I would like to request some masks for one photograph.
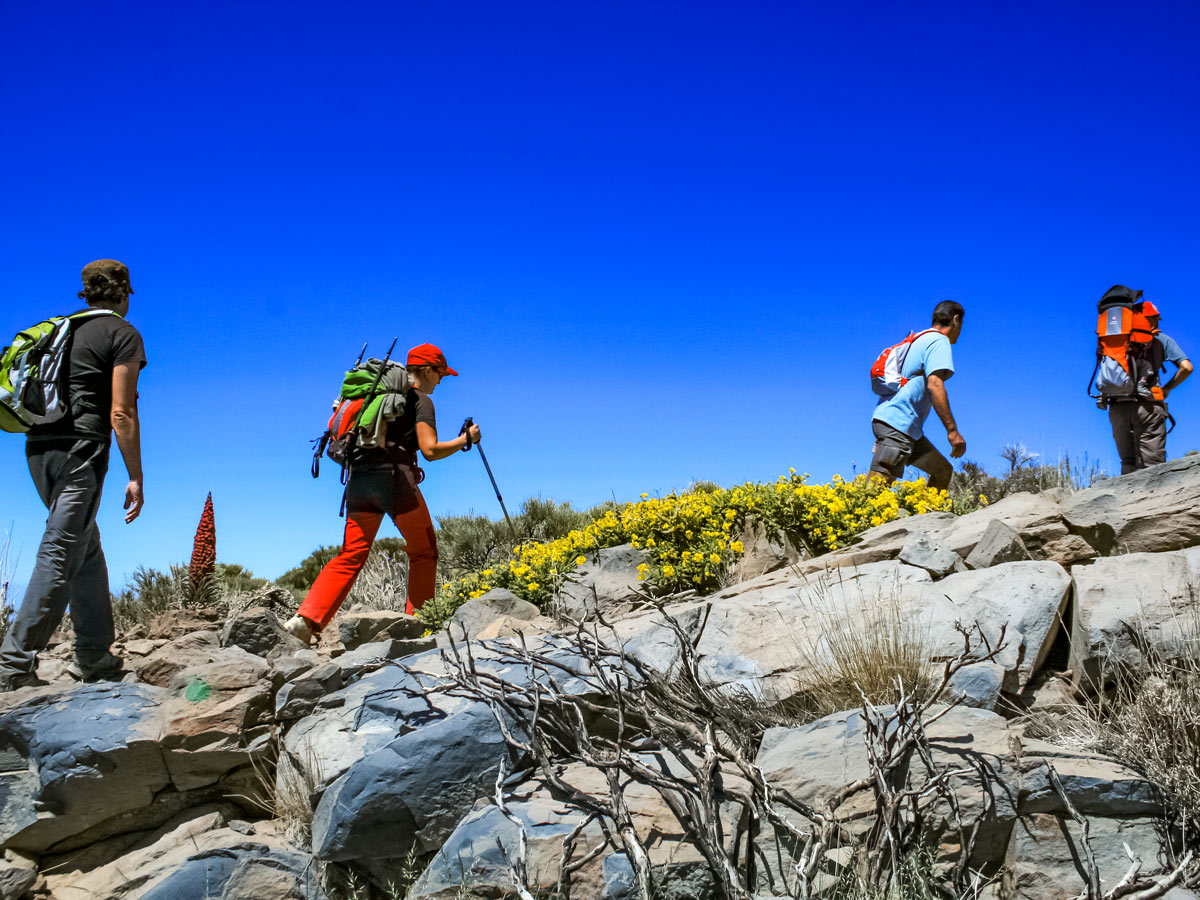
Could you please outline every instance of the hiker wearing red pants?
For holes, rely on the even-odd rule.
[[[434,407],[430,396],[445,376],[459,374],[448,366],[443,351],[431,344],[422,344],[410,350],[405,364],[415,384],[407,394],[403,413],[387,425],[386,446],[357,450],[351,455],[346,493],[346,526],[342,549],[321,571],[295,616],[285,626],[293,634],[307,643],[327,626],[345,600],[365,562],[385,514],[391,518],[405,540],[409,566],[406,612],[413,615],[433,595],[438,555],[434,526],[418,485],[424,474],[417,464],[417,450],[429,461],[440,460],[481,440],[476,424],[453,440],[438,442]]]

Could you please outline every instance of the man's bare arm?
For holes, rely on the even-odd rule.
[[[931,395],[933,406],[946,429],[949,442],[951,446],[951,458],[960,458],[965,454],[966,442],[959,433],[950,407],[945,382],[949,375],[938,372],[927,376],[927,387]]]
[[[144,503],[142,466],[140,446],[140,428],[137,404],[137,383],[140,371],[137,361],[117,365],[113,371],[111,424],[130,479],[126,489],[124,508],[126,512],[125,520],[128,524],[138,517]]]
[[[1192,373],[1194,368],[1190,360],[1186,359],[1180,362],[1176,372],[1168,383],[1163,388],[1164,400],[1174,390],[1182,384]]]

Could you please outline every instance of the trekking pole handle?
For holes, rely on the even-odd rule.
[[[469,429],[473,424],[473,417],[467,417],[464,421],[463,425],[459,433],[460,436],[466,435],[466,442],[461,452],[469,452],[472,446],[472,442]]]

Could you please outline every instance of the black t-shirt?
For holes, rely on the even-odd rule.
[[[51,436],[84,437],[107,442],[111,436],[112,372],[117,365],[136,361],[142,369],[147,363],[142,338],[135,328],[118,315],[101,314],[74,321],[71,328],[71,344],[66,362],[67,414],[56,422],[31,428],[30,435],[38,437]]]
[[[355,451],[351,460],[351,466],[390,465],[396,463],[415,464],[419,450],[416,429],[417,422],[424,422],[437,430],[434,406],[430,397],[414,388],[407,393],[404,411],[401,416],[389,423],[386,436],[388,449],[378,447]]]

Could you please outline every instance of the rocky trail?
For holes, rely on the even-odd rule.
[[[66,674],[70,643],[60,642],[44,657],[38,674],[51,683],[0,696],[0,900],[366,899],[411,882],[410,900],[514,896],[514,861],[521,859],[532,894],[549,897],[561,883],[564,837],[572,839],[572,900],[637,898],[637,868],[606,834],[614,827],[564,801],[558,779],[599,796],[610,789],[600,769],[564,758],[553,780],[517,753],[489,704],[461,689],[462,644],[399,612],[343,613],[310,650],[278,624],[287,611],[266,604],[241,611],[226,622],[189,609],[167,613],[117,646],[132,673],[125,682],[77,685]],[[1123,760],[1071,751],[1027,733],[1030,713],[1049,715],[1105,693],[1114,670],[1187,649],[1189,619],[1200,622],[1200,456],[1190,456],[1075,493],[1018,494],[964,517],[938,513],[907,517],[867,531],[849,548],[811,559],[752,527],[732,582],[714,595],[668,598],[661,610],[648,602],[637,579],[638,551],[624,546],[595,552],[547,613],[498,589],[460,608],[450,633],[471,642],[474,665],[500,683],[527,687],[539,677],[519,662],[534,650],[576,672],[554,688],[575,696],[594,696],[593,661],[579,659],[578,630],[565,621],[583,619],[641,667],[668,675],[693,658],[700,677],[731,697],[753,697],[780,709],[799,704],[827,661],[829,631],[852,621],[866,633],[919,622],[930,659],[939,665],[962,651],[964,625],[1004,645],[988,658],[956,669],[943,699],[957,703],[928,727],[933,764],[981,766],[981,776],[960,776],[951,792],[977,825],[969,847],[959,841],[949,815],[936,834],[939,859],[970,858],[971,867],[1007,873],[985,888],[985,896],[1056,900],[1087,892],[1082,819],[1103,885],[1114,886],[1131,867],[1126,847],[1141,859],[1145,876],[1172,870],[1174,848],[1165,843],[1161,790]],[[871,774],[864,710],[851,707],[802,725],[768,727],[754,750],[753,767],[799,802],[818,805]],[[634,783],[624,791],[629,818],[666,897],[721,897],[708,863],[659,791]],[[799,862],[776,842],[755,891],[768,898]],[[839,850],[826,847],[821,871],[836,871]],[[861,835],[871,828],[870,809],[854,820]],[[1197,895],[1175,886],[1162,895],[1181,900]],[[679,767],[659,751],[656,766]]]

